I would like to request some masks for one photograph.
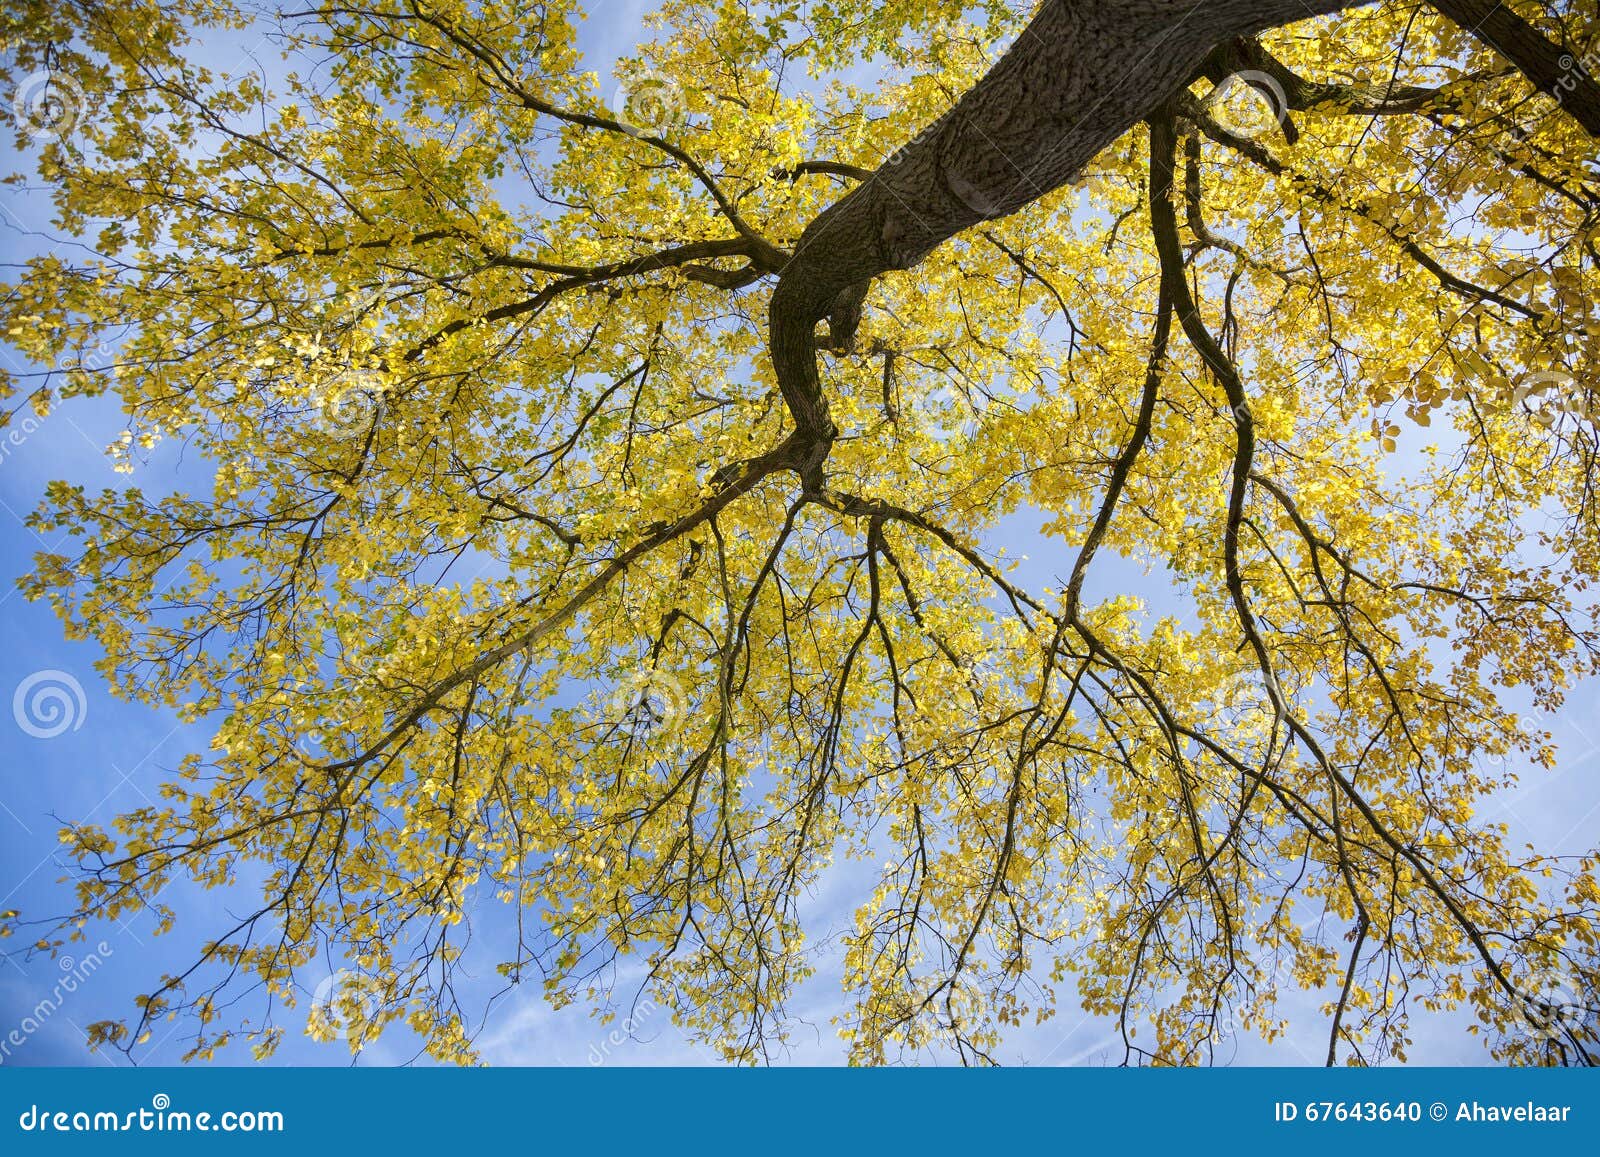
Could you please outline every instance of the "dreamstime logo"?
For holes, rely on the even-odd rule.
[[[923,127],[917,134],[903,144],[894,149],[882,162],[882,168],[894,168],[901,164],[921,142],[940,126],[940,121]]]
[[[18,1117],[18,1127],[26,1133],[65,1134],[92,1133],[228,1133],[285,1132],[284,1113],[274,1110],[227,1110],[219,1114],[172,1109],[173,1099],[162,1091],[151,1096],[150,1107],[124,1111],[113,1111],[102,1108],[53,1110],[32,1103]]]
[[[1600,73],[1600,49],[1593,49],[1580,60],[1569,54],[1562,55],[1557,62],[1562,73],[1553,81],[1548,90],[1557,102],[1564,104],[1568,94],[1576,90],[1582,75],[1593,76]]]
[[[990,709],[1015,700],[1020,686],[1008,667],[1014,649],[1001,637],[991,637],[982,651],[962,656],[955,664],[956,675],[967,691]],[[1031,657],[1022,664],[1025,672],[1032,661]]]
[[[604,716],[605,720],[624,729],[637,738],[670,738],[681,728],[686,713],[687,699],[681,684],[669,674],[658,670],[649,670],[636,673],[622,681],[613,691],[607,701]]]
[[[968,687],[980,693],[989,681],[1000,674],[1002,650],[998,647],[991,647],[980,654],[976,653],[968,656],[963,656],[956,666],[962,680]]]
[[[1592,995],[1586,1000],[1581,980],[1573,974],[1558,970],[1548,969],[1533,972],[1517,986],[1516,1018],[1531,1035],[1540,1040],[1556,1040],[1583,1032],[1596,1015],[1595,1001]]]
[[[1282,86],[1268,74],[1255,70],[1244,70],[1228,75],[1212,89],[1205,99],[1205,108],[1215,121],[1235,136],[1253,139],[1274,128],[1281,128],[1287,114],[1287,98]]]
[[[14,91],[11,108],[15,122],[29,140],[51,140],[70,134],[83,112],[86,102],[84,91],[75,80],[58,72],[40,69],[25,77]]]
[[[87,983],[113,953],[111,945],[105,941],[100,941],[93,950],[80,960],[65,954],[55,960],[60,972],[49,993],[45,995],[14,1024],[0,1040],[0,1064],[10,1059],[14,1052],[24,1047],[32,1036],[40,1031],[78,989]]]
[[[1078,196],[1081,204],[1089,204],[1111,197],[1116,190],[1116,182],[1111,174],[1103,170],[1086,166],[1066,181],[1067,187]]]
[[[14,451],[22,446],[32,434],[36,433],[42,426],[43,420],[31,412],[24,415],[20,423],[4,427],[4,433],[0,437],[0,464],[9,459]]]
[[[977,418],[969,397],[947,380],[925,394],[919,407],[925,416],[925,432],[935,442],[944,446],[954,440],[968,438],[976,430]]]
[[[1562,713],[1558,707],[1534,702],[1527,711],[1515,717],[1519,727],[1529,735],[1536,748],[1545,742],[1544,729],[1550,727],[1552,740],[1556,728],[1563,728],[1575,735],[1582,750],[1568,744],[1565,739],[1560,741],[1563,753],[1576,764],[1600,749],[1600,742],[1576,721],[1577,712]],[[1504,751],[1486,753],[1480,759],[1489,767],[1504,768],[1525,757],[1516,747],[1508,745]]]
[[[12,706],[14,720],[22,731],[33,738],[50,739],[81,728],[87,713],[86,697],[82,685],[71,673],[55,669],[46,669],[31,674],[18,685],[14,692]]]
[[[1538,422],[1548,428],[1555,426],[1563,414],[1594,421],[1596,416],[1588,403],[1588,398],[1573,375],[1564,371],[1552,370],[1529,373],[1520,379],[1512,393],[1510,403],[1513,409],[1525,409]]]
[[[635,1039],[636,1032],[655,1015],[661,1006],[651,998],[645,997],[633,1007],[628,1016],[608,1032],[602,1042],[591,1043],[587,1056],[590,1066],[602,1066],[610,1057],[613,1051]]]
[[[975,985],[965,980],[933,977],[919,982],[912,990],[910,1008],[912,1015],[930,1017],[940,1036],[963,1039],[971,1037],[984,1021],[987,1005],[983,992]]]
[[[1270,715],[1273,711],[1273,704],[1266,688],[1261,682],[1259,668],[1243,667],[1223,677],[1213,697],[1218,715],[1226,723],[1235,724],[1264,713]]]
[[[314,991],[308,1015],[308,1031],[318,1040],[349,1040],[354,1031],[367,1035],[366,1027],[376,1016],[382,1005],[382,995],[378,981],[350,969],[341,969],[320,982]]]
[[[36,408],[22,415],[20,422],[8,424],[4,415],[0,415],[0,465],[6,461],[42,428],[49,415],[49,411],[41,412]],[[98,374],[114,363],[117,347],[107,342],[101,342],[95,349],[81,358],[76,366],[69,365],[67,369],[76,369],[88,374]]]
[[[652,70],[645,70],[624,80],[613,94],[612,108],[619,121],[634,135],[662,136],[681,124],[686,114],[686,102],[682,88],[676,81]]]
[[[313,400],[315,408],[314,424],[336,438],[365,438],[383,411],[384,387],[376,375],[352,369],[337,375],[315,392]]]
[[[984,189],[955,170],[947,170],[942,174],[947,187],[957,198],[984,221],[1003,215],[1002,203],[995,190]]]

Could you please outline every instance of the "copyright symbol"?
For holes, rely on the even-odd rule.
[[[1439,1102],[1434,1102],[1429,1110],[1431,1118],[1436,1122],[1445,1120],[1448,1113],[1447,1105]]]

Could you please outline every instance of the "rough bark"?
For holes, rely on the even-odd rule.
[[[813,447],[802,473],[810,486],[820,486],[820,465],[835,434],[817,376],[815,326],[832,315],[831,340],[848,345],[852,319],[871,279],[889,270],[909,268],[946,239],[982,221],[1009,214],[1057,188],[1081,170],[1097,153],[1144,119],[1194,74],[1210,52],[1228,39],[1355,6],[1360,0],[1045,0],[1032,21],[990,71],[942,117],[888,159],[869,179],[819,215],[806,229],[779,279],[770,304],[770,349],[781,390],[797,425],[797,439]]]
[[[780,275],[769,308],[769,350],[782,394],[797,425],[791,445],[795,465],[809,490],[822,487],[822,466],[835,435],[816,364],[816,325],[828,317],[830,345],[848,349],[870,280],[886,271],[911,267],[946,239],[983,221],[1011,213],[1064,184],[1105,147],[1150,115],[1201,70],[1210,54],[1232,41],[1282,25],[1359,6],[1366,0],[1044,0],[1035,17],[988,73],[948,111],[809,225]],[[1564,104],[1592,134],[1600,131],[1600,119],[1590,118],[1593,83],[1561,49],[1493,0],[1437,0],[1434,7],[1494,47],[1546,92],[1559,88]],[[1561,88],[1561,77],[1575,77],[1576,89]]]
[[[1600,137],[1600,87],[1591,75],[1578,55],[1549,39],[1497,0],[1433,0],[1432,6],[1513,64],[1534,86],[1555,98],[1592,136]]]

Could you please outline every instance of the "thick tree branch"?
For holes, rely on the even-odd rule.
[[[1349,200],[1321,181],[1293,170],[1257,141],[1232,132],[1209,115],[1202,104],[1186,93],[1180,93],[1173,104],[1177,112],[1194,123],[1208,138],[1237,152],[1267,172],[1301,187],[1324,204],[1334,205],[1367,221],[1392,239],[1409,258],[1432,275],[1446,289],[1468,300],[1493,302],[1536,323],[1542,320],[1542,315],[1528,305],[1497,290],[1473,283],[1453,273],[1419,245],[1411,236],[1393,222],[1387,221],[1366,202]]]
[[[1600,86],[1585,68],[1585,62],[1553,42],[1497,0],[1432,0],[1433,7],[1509,61],[1539,90],[1552,96],[1594,137],[1600,138]]]
[[[847,325],[874,276],[913,266],[942,242],[979,222],[1012,213],[1068,182],[1101,150],[1136,125],[1190,78],[1217,45],[1283,24],[1356,6],[1360,0],[1227,0],[1197,5],[1169,0],[1047,0],[1028,26],[994,66],[953,108],[809,225],[783,270],[770,304],[770,350],[781,391],[802,436],[818,447],[818,471],[836,432],[817,375],[815,326],[838,311]],[[842,326],[830,326],[836,342]]]
[[[1202,73],[1213,82],[1220,82],[1230,75],[1242,72],[1258,72],[1271,79],[1280,89],[1287,109],[1275,111],[1304,111],[1314,109],[1358,115],[1383,115],[1412,114],[1428,110],[1454,107],[1459,98],[1454,90],[1399,84],[1388,85],[1321,82],[1302,77],[1280,61],[1254,37],[1242,37],[1218,47],[1205,61]]]
[[[1239,556],[1239,528],[1256,449],[1255,420],[1237,367],[1208,330],[1188,286],[1175,212],[1170,204],[1176,148],[1176,120],[1171,109],[1151,118],[1151,228],[1164,283],[1173,297],[1178,319],[1192,346],[1224,389],[1234,420],[1236,442],[1223,544],[1224,579],[1240,626],[1257,661],[1275,716],[1283,720],[1337,789],[1330,803],[1336,839],[1342,847],[1344,835],[1338,812],[1338,795],[1343,795],[1395,856],[1405,860],[1448,912],[1503,992],[1513,1000],[1520,998],[1482,928],[1463,909],[1460,897],[1447,887],[1426,854],[1392,830],[1343,769],[1337,767],[1287,698],[1276,672],[1272,653],[1252,606]],[[1361,926],[1369,922],[1355,881],[1346,868],[1347,886]]]

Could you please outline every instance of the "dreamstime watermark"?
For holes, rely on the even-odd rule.
[[[933,977],[922,980],[914,986],[911,993],[910,1013],[914,1016],[921,1015],[931,1018],[939,1036],[962,1040],[969,1039],[984,1023],[988,1003],[982,989],[963,978]]]
[[[687,708],[687,697],[681,684],[671,675],[656,668],[637,672],[623,679],[612,691],[603,708],[602,717],[605,722],[625,731],[637,739],[670,739],[683,725]]]
[[[0,465],[9,459],[15,451],[21,448],[32,435],[42,428],[44,419],[31,411],[23,415],[20,421],[6,426],[0,434]]]
[[[1237,725],[1249,719],[1273,716],[1275,708],[1259,667],[1246,665],[1227,673],[1219,683],[1213,696],[1217,716],[1227,725]]]
[[[13,694],[12,709],[14,721],[23,732],[33,738],[50,739],[81,728],[87,715],[87,702],[83,687],[71,673],[57,669],[45,669],[32,673],[19,683]]]
[[[1561,724],[1567,726],[1586,747],[1575,756],[1564,748],[1566,762],[1582,761],[1600,749],[1600,742],[1576,721],[1576,713],[1563,713],[1559,707],[1550,707],[1535,702],[1529,710],[1518,717],[1525,729],[1536,727],[1553,729]],[[1506,767],[1518,758],[1513,747],[1506,750],[1488,754],[1482,757],[1486,764],[1496,767]],[[1542,735],[1533,732],[1532,737],[1536,742],[1535,747],[1542,746]]]
[[[601,1042],[591,1043],[587,1056],[590,1066],[600,1066],[610,1059],[612,1052],[636,1039],[634,1034],[659,1011],[660,1005],[648,996],[634,1005],[628,1016],[608,1032]]]
[[[952,194],[981,220],[989,220],[1005,215],[1008,203],[1012,212],[1021,206],[1016,196],[1016,190],[982,186],[955,169],[945,168],[939,175],[947,190]],[[937,120],[923,128],[913,137],[892,151],[883,161],[880,169],[891,170],[899,166],[922,147],[927,140],[946,125],[943,120]]]
[[[60,955],[56,961],[61,972],[49,993],[37,1002],[0,1040],[0,1063],[7,1061],[50,1021],[72,995],[93,976],[114,952],[108,941],[100,941],[88,955],[79,959],[69,955]]]
[[[998,215],[996,203],[991,195],[979,191],[958,174],[945,172],[940,175],[947,183],[948,188],[973,210],[987,217]],[[985,42],[974,40],[966,42],[973,52],[970,68],[972,82],[989,73],[1009,46],[1004,37]],[[895,149],[882,162],[883,167],[890,168],[897,167],[915,150],[935,133],[948,127],[948,117],[941,116],[922,126],[916,134]],[[875,130],[864,122],[856,128],[856,143],[860,143],[862,136]],[[1022,36],[1035,35],[1029,29],[1023,29]],[[1021,169],[1013,165],[1020,174]]]
[[[687,116],[687,104],[682,87],[674,79],[647,68],[624,79],[613,93],[612,106],[614,114],[626,130],[635,135],[662,137],[681,125]]]
[[[29,409],[20,420],[0,426],[0,465],[6,461],[43,427],[49,414],[38,409]],[[69,372],[76,371],[85,374],[95,374],[107,368],[114,360],[119,347],[103,342],[76,363],[61,367]],[[38,321],[36,317],[27,320]]]
[[[1249,995],[1263,988],[1275,999],[1279,989],[1303,990],[1304,986],[1296,977],[1296,958],[1277,954],[1260,980],[1251,982]],[[1239,1010],[1231,1001],[1227,1013],[1218,1017],[1214,1016],[1204,1041],[1213,1047],[1240,1036],[1248,1030],[1257,1031],[1248,1023],[1251,1018]],[[1323,920],[1318,917],[1298,923],[1295,931],[1303,937],[1314,932]]]
[[[983,650],[962,656],[955,665],[959,678],[968,691],[980,700],[991,699],[997,694],[1004,698],[1006,692],[1015,690],[1015,684],[1007,669],[1007,660],[1010,653],[1009,644],[1001,637],[989,637]]]
[[[18,1126],[23,1132],[64,1133],[109,1132],[149,1132],[172,1133],[203,1132],[281,1133],[285,1131],[284,1113],[274,1110],[226,1110],[218,1114],[172,1109],[172,1099],[167,1093],[155,1093],[148,1107],[122,1112],[103,1110],[56,1110],[33,1103],[18,1116]]]
[[[1235,136],[1252,139],[1274,129],[1281,129],[1287,116],[1288,104],[1284,88],[1269,74],[1256,70],[1243,70],[1228,75],[1215,85],[1205,98],[1205,109],[1216,122]]]
[[[1081,206],[1090,207],[1103,200],[1109,200],[1124,192],[1123,183],[1116,174],[1107,170],[1086,165],[1064,183],[1077,197]]]
[[[1565,371],[1551,370],[1531,372],[1519,379],[1512,392],[1510,402],[1511,408],[1525,410],[1539,423],[1547,428],[1554,427],[1563,417],[1568,415],[1592,422],[1596,421],[1596,415],[1587,395],[1575,376]]]
[[[58,71],[42,69],[27,75],[17,86],[12,95],[11,110],[15,123],[26,139],[32,142],[47,141],[62,138],[71,132],[83,114],[87,102],[82,88],[74,79]]]
[[[307,1034],[320,1041],[349,1040],[356,1034],[358,1043],[370,1035],[368,1027],[383,1006],[380,984],[373,978],[350,969],[341,969],[322,980],[314,990],[307,1018]]]
[[[947,380],[923,395],[917,405],[924,417],[924,431],[931,440],[943,447],[954,441],[965,441],[975,432],[978,425],[978,414],[968,395]]]
[[[1565,104],[1567,97],[1577,89],[1581,79],[1600,76],[1600,47],[1589,50],[1581,59],[1569,54],[1562,55],[1557,62],[1561,72],[1553,82],[1548,92],[1560,104]]]
[[[375,286],[347,287],[332,293],[322,304],[322,318],[301,351],[303,371],[311,383],[308,393],[309,413],[299,412],[311,428],[339,440],[362,440],[369,437],[387,409],[390,383],[371,356],[370,344],[380,339],[389,302],[390,287],[385,279]]]
[[[1469,350],[1459,356],[1458,368],[1462,382],[1488,391],[1500,412],[1527,414],[1545,428],[1553,428],[1566,416],[1593,423],[1600,419],[1588,388],[1573,372],[1558,368],[1528,371],[1515,378],[1498,368],[1477,350]]]
[[[312,399],[314,408],[313,425],[338,440],[365,438],[381,418],[384,407],[385,386],[378,375],[360,370],[347,370],[334,376],[313,392]]]
[[[1552,1041],[1583,1035],[1592,1035],[1600,1013],[1600,998],[1594,993],[1585,991],[1582,980],[1576,974],[1556,969],[1543,969],[1531,973],[1517,984],[1517,995],[1514,1010],[1517,1021],[1528,1034],[1537,1040]]]

